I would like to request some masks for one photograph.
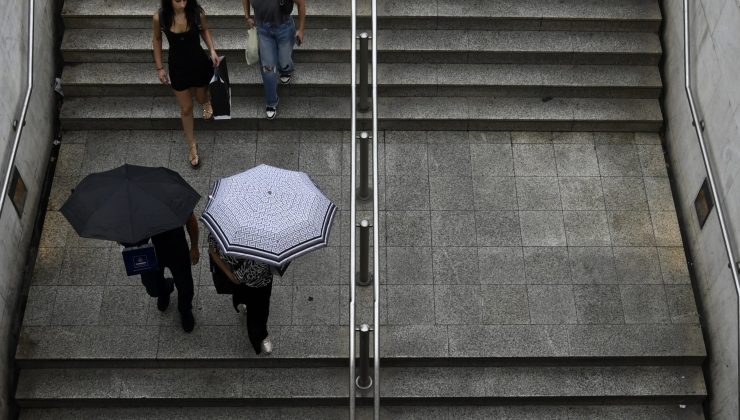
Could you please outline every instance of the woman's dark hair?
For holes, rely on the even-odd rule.
[[[198,4],[197,0],[186,0],[185,12],[188,24],[188,30],[196,26],[196,16],[203,12],[202,7]],[[174,14],[174,10],[172,4],[172,0],[161,0],[161,16],[163,21],[159,23],[161,27],[170,30]]]

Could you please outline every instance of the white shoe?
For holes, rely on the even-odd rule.
[[[272,353],[273,349],[273,346],[271,341],[269,337],[268,337],[261,341],[261,350],[268,355]]]
[[[243,303],[241,303],[237,305],[237,311],[241,314],[242,314],[246,313],[247,309],[247,306]]]

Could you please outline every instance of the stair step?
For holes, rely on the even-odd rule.
[[[564,30],[643,31],[658,32],[662,15],[656,0],[591,0],[585,8],[581,0],[511,0],[491,2],[480,2],[476,0],[412,0],[403,3],[391,2],[378,2],[378,24],[382,28],[459,28],[461,24],[470,29],[487,29],[492,27],[515,30]],[[114,4],[104,0],[67,0],[64,4],[63,14],[67,28],[150,28],[152,15],[157,7],[147,0],[131,0]],[[307,27],[312,28],[348,27],[351,14],[350,3],[344,0],[324,0],[308,4]],[[243,10],[240,3],[228,0],[210,0],[205,6],[211,28],[244,28]],[[360,2],[357,12],[361,16],[368,16],[370,12],[370,2]],[[359,22],[359,27],[370,27],[366,17]]]
[[[105,367],[138,366],[173,366],[190,367],[205,363],[218,367],[275,366],[340,366],[347,362],[348,340],[345,326],[273,326],[269,329],[276,349],[269,358],[255,356],[247,344],[243,325],[223,326],[200,325],[190,334],[184,334],[175,325],[158,326],[77,326],[23,327],[16,354],[17,363],[23,368],[44,367],[74,367],[82,365]],[[440,365],[503,365],[527,361],[531,363],[581,363],[609,360],[616,364],[643,363],[659,364],[672,363],[701,364],[706,354],[699,325],[645,325],[574,325],[560,326],[538,325],[461,325],[448,328],[444,326],[382,326],[381,355],[384,364],[398,365],[436,362]]]
[[[386,98],[378,98],[379,129],[414,130],[445,129],[450,130],[498,130],[563,131],[567,130],[586,131],[657,131],[663,123],[658,100],[637,99],[557,98],[545,101],[535,98],[443,97]],[[97,129],[178,129],[181,125],[179,111],[172,97],[91,97],[87,98],[71,98],[66,101],[61,113],[63,127],[68,130]],[[350,107],[349,98],[315,97],[282,97],[277,120],[269,121],[264,118],[264,99],[260,97],[232,97],[232,119],[214,122],[198,120],[196,126],[212,129],[349,129]],[[360,114],[360,118],[368,119],[370,114]]]
[[[390,406],[386,404],[380,407],[380,418],[384,420],[411,420],[434,419],[452,420],[456,419],[477,420],[505,419],[510,420],[612,420],[637,419],[662,420],[704,420],[701,404],[681,405],[675,404],[649,405],[538,405],[477,406],[467,405],[445,406]],[[20,420],[168,420],[176,419],[191,420],[226,420],[244,417],[244,407],[165,407],[117,408],[25,408],[21,410]],[[347,420],[349,408],[336,406],[302,407],[249,407],[249,420]],[[372,420],[372,407],[358,406],[356,412],[358,420]]]
[[[494,65],[476,64],[441,64],[432,66],[427,64],[399,64],[381,63],[378,68],[378,94],[383,97],[412,96],[580,97],[658,98],[662,85],[658,68],[650,66],[531,65],[501,64]],[[172,96],[172,89],[160,83],[151,63],[87,63],[66,65],[62,80],[65,96]],[[346,63],[301,63],[291,85],[281,89],[281,96],[350,96],[350,65]],[[229,65],[232,96],[258,96],[263,93],[262,80],[257,67],[238,62]]]
[[[322,405],[345,404],[348,397],[347,368],[343,367],[325,368],[232,368],[145,369],[141,368],[107,369],[86,368],[78,369],[26,369],[21,372],[16,393],[16,400],[21,407],[100,406],[130,406],[145,400],[150,404],[175,406],[244,405]],[[466,404],[541,403],[603,403],[607,402],[698,403],[707,395],[700,366],[555,366],[477,367],[384,367],[381,379],[380,395],[386,404],[448,404],[453,402]],[[372,393],[358,391],[357,396],[363,399],[372,398]]]
[[[378,35],[378,58],[380,62],[424,63],[525,63],[548,64],[624,64],[657,65],[662,54],[658,34],[648,33],[536,31],[426,30],[379,30]],[[65,62],[152,62],[151,32],[132,29],[70,29],[65,32],[61,47]],[[293,52],[296,62],[348,62],[350,58],[350,30],[325,29],[309,33],[304,44]],[[219,53],[226,56],[233,62],[244,62],[244,31],[240,29],[222,29],[214,32]]]

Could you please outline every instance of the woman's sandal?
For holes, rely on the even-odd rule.
[[[194,169],[198,169],[201,163],[199,158],[198,151],[198,144],[194,144],[190,146],[189,151],[189,162],[192,168]],[[192,153],[194,149],[195,153]]]
[[[208,102],[207,102],[202,105],[203,109],[203,119],[206,120],[212,120],[213,118],[213,110],[210,101]]]

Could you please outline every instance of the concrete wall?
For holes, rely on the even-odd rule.
[[[0,215],[0,335],[3,343],[0,347],[0,418],[6,418],[8,414],[9,382],[11,365],[9,344],[13,319],[18,299],[27,252],[33,228],[33,224],[50,151],[53,132],[54,98],[53,93],[54,67],[54,17],[56,0],[36,0],[35,23],[35,39],[34,88],[30,104],[30,110],[16,158],[16,165],[28,188],[28,195],[23,212],[19,217],[9,199]],[[19,117],[26,88],[28,13],[28,2],[23,0],[2,1],[3,11],[0,15],[0,92],[4,93],[0,105],[0,169],[4,178],[11,145],[15,135],[11,122]]]
[[[710,408],[712,420],[738,419],[737,335],[738,327],[738,312],[736,295],[723,244],[716,211],[712,211],[704,227],[700,228],[692,203],[706,175],[684,90],[683,49],[683,2],[678,0],[663,0],[664,18],[664,44],[665,64],[664,68],[666,139],[669,160],[674,176],[674,188],[677,202],[683,213],[682,221],[687,237],[687,244],[692,255],[700,304],[703,308],[703,323],[708,340],[711,395]],[[740,242],[740,87],[737,81],[740,74],[740,0],[690,0],[689,12],[691,17],[690,42],[693,57],[691,61],[694,100],[697,104],[700,119],[704,119],[706,124],[705,135],[714,165],[714,172],[722,196],[731,234],[735,244]]]

